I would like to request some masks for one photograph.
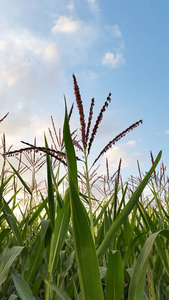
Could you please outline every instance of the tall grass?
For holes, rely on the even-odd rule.
[[[54,135],[59,145],[57,149],[51,130],[50,135],[53,139],[54,148],[49,148],[47,139],[45,136],[45,147],[40,147],[26,143],[28,147],[16,151],[4,153],[5,163],[1,172],[0,195],[0,299],[45,299],[49,300],[60,299],[84,299],[88,300],[99,299],[113,300],[127,299],[131,300],[152,299],[162,300],[169,299],[169,264],[168,241],[169,237],[168,222],[168,180],[165,176],[165,169],[163,163],[159,174],[155,171],[161,157],[160,151],[155,161],[151,153],[151,167],[144,177],[138,163],[139,177],[131,180],[135,185],[128,182],[125,186],[120,180],[120,162],[118,170],[110,184],[110,176],[107,163],[108,190],[100,201],[91,193],[91,179],[94,173],[93,168],[101,155],[127,133],[139,125],[142,121],[136,122],[110,141],[97,156],[91,167],[88,163],[88,158],[105,110],[110,103],[110,93],[100,112],[92,130],[91,123],[94,105],[94,99],[92,99],[87,124],[86,122],[80,93],[75,76],[73,75],[75,95],[79,111],[81,134],[81,142],[77,141],[74,133],[71,133],[69,125],[72,107],[68,115],[65,99],[65,114],[63,130],[63,138],[54,131]],[[34,201],[34,176],[30,187],[22,177],[21,159],[17,169],[10,163],[10,173],[6,171],[5,165],[10,155],[22,152],[41,151],[46,157],[47,181],[47,195],[39,191],[40,198],[38,202]],[[25,214],[21,208],[21,202],[16,201],[20,188],[17,184],[17,179],[27,193],[27,209]],[[78,170],[78,163],[79,159],[84,163],[85,173],[84,178]],[[150,196],[144,199],[143,192],[146,186],[151,191]],[[60,193],[60,187],[66,179],[68,188]],[[79,187],[82,180],[88,192],[84,194]],[[81,158],[76,156],[75,147],[79,148],[82,154]],[[61,164],[65,165],[65,175],[60,173]],[[20,219],[16,218],[15,212],[17,207],[20,211]],[[10,187],[10,198],[7,192]],[[93,202],[98,203],[94,207]]]

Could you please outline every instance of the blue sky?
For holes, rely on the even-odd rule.
[[[57,1],[53,0],[43,1],[31,0],[27,1],[15,0],[0,1],[0,63],[1,67],[0,78],[0,95],[1,117],[9,111],[9,116],[1,125],[1,133],[5,132],[8,145],[13,144],[13,150],[21,146],[20,139],[32,143],[35,135],[38,144],[43,145],[43,133],[51,127],[50,116],[53,116],[57,128],[62,127],[64,115],[64,105],[63,94],[66,95],[68,107],[75,101],[72,80],[72,72],[76,75],[87,117],[91,98],[95,98],[95,106],[94,117],[95,119],[108,94],[112,92],[112,101],[105,114],[91,153],[91,161],[111,139],[131,124],[141,119],[145,122],[129,134],[107,153],[109,160],[109,166],[112,173],[117,169],[119,158],[122,158],[122,170],[126,176],[137,175],[136,161],[140,160],[141,170],[146,171],[150,165],[150,149],[155,157],[162,148],[164,164],[169,168],[169,103],[169,5],[168,1],[145,0],[141,1],[129,0],[130,1],[68,0]],[[75,107],[71,123],[72,128],[79,127],[77,108]],[[105,157],[100,160],[101,164],[105,165]]]

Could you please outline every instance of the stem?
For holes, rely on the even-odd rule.
[[[94,235],[94,231],[93,218],[92,207],[92,203],[90,189],[89,174],[87,160],[86,149],[84,149],[85,164],[86,176],[87,191],[88,195],[89,205],[89,215],[91,230],[92,237],[95,244]]]

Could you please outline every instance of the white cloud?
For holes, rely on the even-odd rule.
[[[136,141],[134,140],[130,140],[132,141],[129,141],[123,145],[127,146],[135,146],[136,145]]]
[[[58,63],[60,60],[60,54],[58,49],[56,45],[57,44],[51,43],[47,45],[39,48],[36,51],[36,53],[41,55],[44,60],[50,62],[54,63],[54,62]]]
[[[96,3],[96,0],[87,0],[88,2],[88,3],[92,4]]]
[[[117,68],[117,67],[125,62],[125,60],[122,54],[120,53],[115,54],[112,52],[107,52],[103,58],[102,63],[102,64],[106,66],[110,66],[112,68]]]
[[[1,39],[0,42],[0,51],[4,52],[5,50],[6,52],[6,42],[5,41]]]
[[[70,11],[74,10],[74,2],[73,1],[69,1],[71,2],[67,5],[67,9],[71,10]]]
[[[60,32],[61,33],[73,33],[80,29],[81,25],[81,22],[78,20],[73,20],[73,18],[72,17],[68,17],[64,15],[62,16],[60,16],[58,20],[55,21],[55,24],[52,29],[52,33],[54,33],[55,34]]]
[[[48,75],[53,71],[55,66],[55,73],[58,70],[60,61],[60,53],[56,44],[38,38],[33,35],[27,30],[8,30],[2,35],[0,42],[0,62],[1,66],[0,79],[0,94],[3,98],[0,98],[0,103],[4,105],[3,101],[6,97],[6,93],[9,93],[10,89],[14,89],[16,88],[20,90],[25,99],[21,100],[26,102],[25,93],[27,96],[35,92],[38,88],[38,84],[44,86],[44,81],[42,85],[41,80],[46,81],[46,86],[50,80],[51,83],[51,78],[48,78]],[[19,91],[18,91],[17,97],[19,100]],[[8,107],[10,102],[13,100],[8,100]],[[42,73],[42,69],[44,69],[45,73]],[[26,92],[29,90],[29,93]]]
[[[23,54],[21,50],[10,40],[6,41],[3,41],[3,47],[1,47],[0,58],[1,70],[0,76],[1,82],[2,84],[2,82],[6,84],[10,87],[16,85],[24,76],[28,70],[28,64],[26,60],[24,60]],[[2,46],[2,40],[1,42],[1,46]]]
[[[169,130],[167,130],[163,133],[167,135],[169,134]]]
[[[105,25],[105,28],[107,36],[109,36],[109,38],[112,37],[110,38],[114,41],[113,42],[117,44],[118,42],[119,47],[118,45],[118,50],[120,50],[124,48],[124,42],[122,37],[122,33],[118,25],[116,24],[114,25]]]
[[[93,81],[97,80],[98,76],[99,75],[91,70],[85,70],[81,72],[82,79],[87,83],[85,84],[88,84],[92,82],[93,84]]]
[[[55,34],[54,39],[56,39],[58,46],[59,44],[59,49],[62,55],[62,63],[63,63],[62,67],[66,68],[75,66],[82,63],[84,64],[86,60],[87,62],[90,47],[93,46],[98,37],[98,32],[97,28],[93,25],[85,22],[83,20],[75,19],[71,17],[61,16],[55,22],[55,26],[50,30]],[[57,33],[63,33],[61,34],[56,34]]]
[[[110,167],[117,168],[118,166],[119,160],[122,159],[122,168],[125,168],[129,166],[132,161],[132,159],[131,157],[127,157],[125,150],[124,151],[123,147],[119,146],[114,146],[113,148],[108,150],[104,156],[108,158],[109,164]]]
[[[120,38],[122,35],[122,34],[118,25],[113,25],[112,27],[113,35],[116,37]]]
[[[100,11],[98,4],[96,0],[87,0],[87,1],[89,5],[89,7],[91,11],[94,15],[98,16],[98,15]]]
[[[135,154],[131,152],[131,146],[132,148],[136,146],[136,142],[135,140],[131,140],[126,143],[117,145],[118,146],[114,146],[105,153],[104,157],[107,157],[109,162],[110,167],[117,168],[118,164],[120,159],[122,159],[122,168],[126,168],[130,166],[132,164],[136,162],[136,158],[138,158],[139,154]]]
[[[35,136],[43,135],[43,122],[44,118],[49,119],[50,123],[50,116],[56,106],[56,102],[52,101],[52,95],[55,94],[58,103],[62,102],[62,92],[60,98],[60,90],[64,84],[63,71],[60,66],[60,52],[55,42],[51,43],[48,39],[44,40],[36,37],[27,30],[22,29],[12,30],[7,29],[0,37],[0,63],[1,67],[0,78],[0,94],[1,116],[2,117],[9,111],[9,116],[5,121],[1,123],[0,129],[0,133],[6,132],[6,139],[9,145],[13,144],[16,149],[18,147],[17,142],[24,138],[29,139]],[[63,105],[58,106],[59,115]],[[37,115],[40,121],[31,118]]]

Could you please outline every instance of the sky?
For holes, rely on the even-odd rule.
[[[95,97],[95,103],[93,120],[95,120],[110,91],[112,101],[104,115],[91,151],[90,160],[94,160],[106,144],[122,131],[138,120],[142,119],[144,123],[122,139],[100,159],[100,172],[104,172],[106,156],[109,161],[109,169],[112,174],[116,171],[120,158],[122,158],[122,173],[126,176],[138,176],[137,159],[143,172],[148,171],[151,165],[150,154],[150,149],[155,157],[161,149],[163,152],[162,159],[169,171],[169,49],[169,1],[144,0],[140,1],[130,0],[109,0],[105,1],[93,0],[51,0],[45,1],[31,0],[27,1],[15,0],[2,0],[0,4],[0,104],[1,108],[0,119],[9,111],[8,117],[0,125],[1,136],[5,131],[7,146],[13,145],[13,150],[23,147],[21,139],[32,144],[35,136],[37,140],[37,145],[44,146],[44,134],[51,125],[50,115],[52,115],[57,129],[63,126],[64,114],[64,94],[69,109],[75,100],[73,86],[72,74],[75,74],[79,86],[87,120],[91,99]],[[75,104],[70,124],[70,128],[80,128],[77,108]]]

